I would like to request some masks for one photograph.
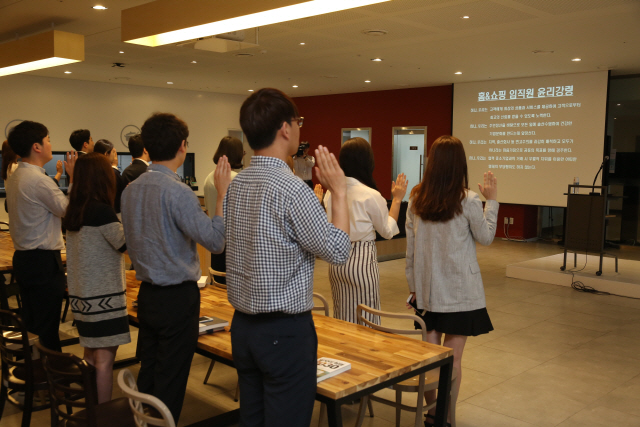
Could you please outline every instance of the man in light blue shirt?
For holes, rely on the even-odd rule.
[[[153,163],[148,170],[126,188],[122,196],[122,218],[129,255],[136,270],[136,278],[142,281],[138,298],[138,316],[140,324],[136,356],[142,361],[137,383],[139,390],[157,397],[168,406],[177,425],[182,407],[191,363],[199,334],[198,320],[200,307],[200,295],[197,282],[201,275],[200,264],[196,244],[200,244],[213,253],[220,253],[224,248],[224,224],[222,216],[222,205],[230,180],[230,166],[225,156],[219,160],[215,178],[219,199],[214,217],[210,219],[201,209],[199,201],[191,189],[181,181],[176,172],[186,158],[188,130],[187,124],[171,113],[155,113],[142,126],[142,139]]]

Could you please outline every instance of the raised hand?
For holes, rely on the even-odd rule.
[[[396,181],[392,181],[392,187],[391,191],[393,199],[397,199],[402,200],[405,196],[407,191],[408,185],[408,181],[405,174],[401,172],[397,177]]]
[[[321,184],[316,184],[316,185],[314,188],[314,192],[320,203],[322,203],[322,202],[324,195],[323,188]]]
[[[491,171],[487,171],[489,172],[484,173],[484,185],[478,184],[479,189],[482,195],[488,200],[497,200],[497,179]]]
[[[56,174],[62,174],[63,172],[63,162],[60,160],[59,159],[56,163]]]
[[[315,150],[317,167],[315,167],[316,175],[323,187],[326,187],[333,195],[340,196],[346,196],[346,181],[344,173],[340,167],[339,162],[332,153],[330,153],[326,147],[321,145]]]
[[[226,194],[228,188],[231,180],[231,168],[226,155],[219,158],[216,169],[214,173],[214,185],[218,192],[218,198],[223,199]]]
[[[70,184],[73,180],[73,177],[74,169],[77,158],[78,157],[77,152],[73,151],[71,152],[67,152],[65,161],[64,162],[65,169],[69,178],[69,180]]]

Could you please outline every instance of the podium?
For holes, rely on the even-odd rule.
[[[564,254],[564,262],[560,270],[565,271],[567,262],[567,255],[569,251],[574,253],[574,269],[577,263],[577,254],[584,252],[586,257],[589,253],[600,255],[599,269],[596,273],[599,277],[602,273],[603,256],[610,256],[615,258],[615,271],[618,272],[618,256],[604,252],[606,223],[607,197],[607,186],[569,185],[567,196],[567,209]],[[581,194],[577,192],[581,188],[592,190],[587,194]]]

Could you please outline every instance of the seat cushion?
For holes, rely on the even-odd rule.
[[[119,398],[96,406],[97,425],[101,427],[136,427],[133,413],[130,408],[128,398]],[[85,415],[85,409],[74,414],[74,419],[67,421],[66,427],[86,427],[87,425],[84,419]]]

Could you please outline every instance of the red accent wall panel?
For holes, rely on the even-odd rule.
[[[427,126],[427,147],[439,136],[452,133],[452,85],[442,86],[344,94],[303,97],[294,98],[300,114],[305,117],[304,125],[301,131],[301,141],[309,141],[313,150],[319,145],[327,146],[331,152],[337,155],[341,145],[341,128],[372,127],[371,140],[376,165],[374,172],[374,178],[382,195],[386,198],[391,199],[390,189],[392,178],[392,128],[403,126]],[[411,182],[410,187],[419,184]]]

